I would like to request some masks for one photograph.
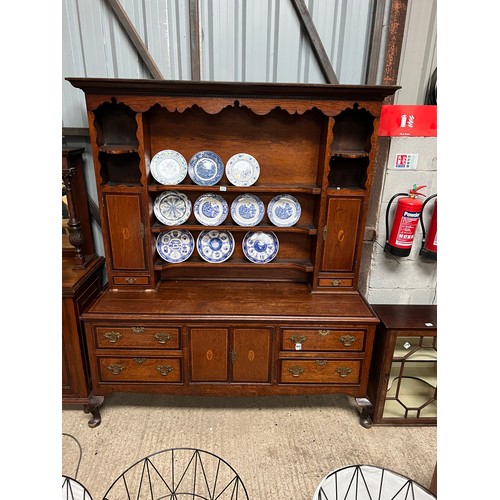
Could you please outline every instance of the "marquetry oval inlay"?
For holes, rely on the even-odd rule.
[[[252,361],[255,359],[255,352],[252,350],[251,349],[248,353],[248,358],[251,362]]]
[[[342,228],[338,233],[338,241],[341,242],[344,240],[345,236],[345,232]]]
[[[206,354],[206,358],[209,360],[212,360],[213,358],[213,352],[211,350],[207,350]]]
[[[130,235],[129,233],[129,229],[128,228],[124,228],[123,227],[122,232],[124,239],[128,239]]]

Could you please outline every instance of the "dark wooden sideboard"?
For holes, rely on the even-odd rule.
[[[218,395],[285,395],[341,392],[355,397],[361,408],[361,423],[368,427],[371,405],[366,393],[377,318],[357,289],[361,252],[376,151],[379,116],[384,98],[394,93],[398,87],[165,81],[67,78],[85,93],[100,209],[109,286],[83,316],[95,395],[105,396],[115,391]],[[301,218],[291,227],[274,225],[267,212],[256,227],[239,226],[229,215],[221,225],[205,226],[191,213],[185,221],[173,226],[160,223],[153,210],[157,197],[173,191],[182,193],[193,206],[201,195],[217,192],[230,206],[237,196],[247,192],[259,197],[266,207],[279,194],[293,195],[301,205]],[[158,152],[169,149],[180,153],[187,161],[200,151],[214,151],[225,164],[235,153],[251,154],[260,164],[260,176],[251,186],[232,185],[226,173],[216,185],[198,185],[188,174],[178,185],[160,185],[151,174],[151,161]],[[208,262],[195,250],[187,260],[174,263],[163,260],[155,247],[160,234],[173,229],[190,231],[195,241],[203,230],[225,230],[234,238],[234,251],[226,261]],[[278,254],[267,264],[255,264],[246,257],[243,246],[246,235],[255,231],[274,232],[279,242]]]

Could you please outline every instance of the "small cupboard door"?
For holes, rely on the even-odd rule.
[[[206,381],[211,382],[228,381],[228,362],[229,330],[226,328],[192,328],[190,331],[190,356],[191,380],[195,382],[201,382]]]
[[[231,352],[233,377],[233,382],[270,382],[270,369],[272,338],[272,329],[260,328],[253,329],[249,328],[235,328],[233,334],[234,341],[233,348]]]
[[[272,337],[273,328],[234,328],[196,327],[190,329],[190,366],[191,382],[246,382],[263,383],[270,382]]]
[[[328,272],[351,272],[355,269],[356,247],[358,239],[359,226],[362,204],[362,199],[357,197],[331,197],[328,201],[325,231],[325,237],[322,260],[321,271]]]
[[[112,270],[119,271],[139,271],[146,270],[148,261],[146,257],[144,239],[144,225],[142,216],[140,195],[136,194],[106,194],[104,199],[106,220],[107,220],[110,257]]]

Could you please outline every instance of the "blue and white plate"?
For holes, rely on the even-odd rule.
[[[210,230],[200,231],[197,241],[197,249],[201,258],[210,263],[220,263],[226,261],[233,253],[235,244],[233,236],[229,231]]]
[[[256,196],[249,193],[248,193],[237,196],[231,205],[231,215],[235,223],[241,226],[255,226],[261,222],[265,213],[265,207],[262,201]]]
[[[163,150],[154,155],[151,161],[150,166],[151,175],[159,183],[163,185],[176,185],[183,181],[187,174],[187,163],[184,157],[178,152],[174,150]]]
[[[157,196],[154,203],[154,212],[157,218],[162,224],[170,226],[180,225],[187,221],[191,213],[191,202],[186,195],[177,191],[166,191]]]
[[[246,153],[238,153],[231,157],[226,164],[226,177],[233,185],[246,187],[254,184],[257,180],[260,174],[260,165],[254,157]]]
[[[253,263],[267,263],[273,260],[277,255],[279,248],[279,242],[275,232],[250,231],[243,237],[242,247],[244,255]]]
[[[194,239],[190,231],[173,229],[172,230],[159,233],[156,242],[156,246],[158,253],[163,260],[172,263],[178,263],[183,262],[189,258],[192,254],[194,249]]]
[[[193,182],[201,186],[212,186],[218,183],[221,179],[224,173],[224,165],[220,157],[216,153],[209,151],[201,151],[193,155],[188,164],[188,173]]]
[[[208,193],[200,196],[195,202],[193,211],[196,218],[200,223],[206,226],[219,226],[227,217],[229,210],[228,204],[223,197],[217,194]]]
[[[267,213],[270,221],[275,225],[279,227],[290,227],[297,223],[301,215],[301,207],[299,202],[294,196],[287,194],[283,194],[275,197],[269,202],[267,209]]]

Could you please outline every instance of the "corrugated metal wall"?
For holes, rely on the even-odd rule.
[[[290,0],[199,0],[201,40],[201,80],[325,83],[320,68]],[[153,78],[105,0],[62,0],[62,76],[134,78]],[[363,84],[365,77],[374,0],[305,0],[340,84]],[[191,79],[189,11],[189,0],[121,0],[121,4],[160,70],[165,79]],[[63,127],[87,127],[83,94],[63,80]]]

